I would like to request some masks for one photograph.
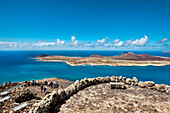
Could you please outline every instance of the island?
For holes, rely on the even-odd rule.
[[[57,62],[65,62],[70,65],[73,66],[77,66],[92,65],[90,66],[101,65],[118,66],[147,66],[151,65],[156,66],[161,66],[170,65],[170,58],[168,57],[153,56],[145,54],[138,54],[140,55],[135,54],[132,52],[125,52],[119,56],[108,56],[92,55],[88,57],[75,57],[61,56],[47,55],[43,54],[34,58],[30,58],[33,59],[39,59],[36,61],[40,61]]]

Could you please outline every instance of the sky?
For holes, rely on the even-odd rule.
[[[170,0],[0,0],[0,50],[42,50],[145,50],[166,51],[170,50]]]

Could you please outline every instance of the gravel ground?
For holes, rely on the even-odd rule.
[[[65,103],[60,106],[60,113],[73,113],[77,112],[82,113],[104,113],[127,112],[146,112],[155,113],[159,112],[170,113],[170,94],[168,94],[145,88],[141,88],[136,86],[132,86],[126,85],[127,89],[111,89],[109,83],[103,83],[105,84],[100,84],[88,87],[83,90],[80,91],[76,94],[75,94],[65,101]],[[56,112],[57,106],[56,108],[53,112]]]

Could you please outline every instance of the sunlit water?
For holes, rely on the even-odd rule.
[[[119,76],[123,76],[131,78],[135,76],[140,80],[143,81],[153,81],[157,83],[169,84],[170,86],[170,66],[160,66],[162,67],[154,66],[130,66],[132,67],[124,66],[117,67],[109,66],[89,66],[85,67],[81,66],[71,66],[63,62],[39,62],[35,60],[28,58],[35,57],[41,54],[54,55],[75,56],[81,56],[81,57],[93,55],[95,54],[105,56],[110,56],[119,55],[124,52],[122,51],[0,51],[0,85],[1,83],[10,81],[15,82],[20,81],[41,79],[53,77],[71,80],[72,81],[79,79],[79,80],[85,77],[90,78],[90,77],[109,76],[114,76],[112,75]],[[139,54],[147,54],[151,55],[160,56],[170,57],[170,53],[166,53],[151,51],[147,52],[139,51],[134,51],[134,53]]]

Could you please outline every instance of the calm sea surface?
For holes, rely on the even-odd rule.
[[[74,56],[78,56],[83,57],[92,55],[97,54],[95,55],[110,56],[119,55],[124,52],[122,51],[51,51],[47,50],[49,51],[0,51],[0,84],[10,81],[15,82],[35,79],[42,79],[47,78],[54,77],[71,80],[72,81],[79,79],[79,80],[85,77],[90,78],[90,77],[109,76],[123,76],[131,78],[136,77],[140,80],[143,81],[153,81],[160,84],[161,83],[170,85],[170,66],[164,66],[160,67],[154,66],[130,66],[132,67],[124,66],[117,67],[107,66],[91,66],[87,67],[77,66],[71,66],[63,62],[39,62],[35,60],[29,59],[27,58],[35,57],[41,54],[54,55]],[[170,57],[170,53],[166,53],[151,51],[132,51],[136,54],[147,54],[151,55],[160,56]]]

